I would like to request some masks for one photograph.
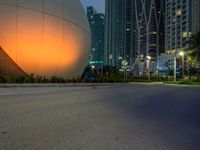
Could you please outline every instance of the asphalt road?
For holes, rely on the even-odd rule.
[[[200,150],[200,87],[179,86],[157,85],[145,85],[134,84],[130,85],[116,85],[104,86],[82,87],[26,87],[0,88],[0,150]]]

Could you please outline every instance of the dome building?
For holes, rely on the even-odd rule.
[[[12,63],[5,62],[0,62],[0,74],[5,69],[14,68],[7,65],[14,64],[20,68],[25,73],[33,73],[38,75],[51,76],[59,76],[69,78],[80,76],[86,66],[88,58],[90,46],[90,32],[88,22],[81,4],[79,0],[0,0],[0,18],[1,22],[0,27],[0,47],[3,47],[0,51],[4,51],[9,58],[10,59],[3,59],[13,61]],[[12,74],[18,75],[19,73],[15,72]],[[12,70],[8,71],[12,73]],[[4,57],[5,53],[4,55],[0,57]]]

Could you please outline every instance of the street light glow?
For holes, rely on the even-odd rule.
[[[148,57],[146,58],[150,60],[152,58],[150,56],[146,56]]]
[[[179,53],[179,54],[182,58],[182,79],[184,79],[184,52],[182,51],[180,52]]]
[[[184,56],[184,52],[182,50],[179,54],[180,56]]]

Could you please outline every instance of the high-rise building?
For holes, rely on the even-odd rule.
[[[95,66],[97,68],[101,68],[104,63],[104,38],[105,20],[105,15],[101,13],[99,13],[92,7],[87,7],[87,14],[90,26],[91,32],[91,40],[92,38],[91,47],[89,61],[90,64]]]
[[[123,60],[127,60],[130,66],[134,63],[136,56],[136,47],[135,32],[136,34],[135,25],[135,5],[134,0],[106,0],[106,15],[105,36],[105,63],[112,66],[121,67],[121,64]]]
[[[165,0],[135,0],[135,4],[137,28],[137,44],[138,56],[137,63],[139,66],[139,71],[141,75],[145,72],[147,55],[148,56],[150,56],[152,61],[150,62],[155,62],[157,58],[157,57],[160,53],[164,52],[165,46],[165,27],[164,29],[165,17],[164,13],[165,11]]]
[[[170,50],[174,50],[178,51],[184,49],[189,48],[190,38],[192,34],[192,13],[191,0],[166,0],[166,27],[165,25],[166,33],[165,41],[166,43],[165,48],[168,52]]]
[[[90,25],[92,21],[91,21],[94,15],[98,13],[97,12],[94,7],[91,6],[87,7],[87,15]]]
[[[145,0],[147,1],[136,0],[137,21],[137,28],[139,37],[138,42],[138,47],[140,56],[146,58],[144,57],[148,55],[153,57],[156,58],[157,54],[164,51],[164,44],[163,40],[164,36],[164,20],[165,22],[164,13],[164,1],[162,0]]]
[[[167,61],[164,63],[171,62],[173,63],[173,60],[176,53],[178,57],[178,53],[183,50],[187,50],[190,46],[190,42],[192,34],[196,34],[200,29],[200,1],[198,0],[166,0],[165,9],[165,49],[168,54],[162,55],[159,57],[161,61],[158,61],[158,67],[161,72],[166,70],[165,69],[163,70],[161,69],[166,67],[166,63],[164,66],[161,62]],[[186,64],[188,65],[186,62],[181,60],[182,61],[177,61],[177,65],[176,65],[179,70],[181,66],[183,70]],[[180,60],[181,57],[179,55],[178,59]],[[181,69],[180,73],[183,72]],[[181,56],[183,57],[181,58],[187,58],[185,57]]]
[[[200,32],[200,0],[192,0],[192,33],[195,34],[198,32]]]

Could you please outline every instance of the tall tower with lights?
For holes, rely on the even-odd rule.
[[[166,43],[165,48],[167,51],[171,51],[175,50],[177,51],[189,48],[189,44],[190,38],[192,34],[192,0],[166,0],[166,25],[165,29],[166,33],[165,40]]]
[[[135,37],[136,39],[135,18],[135,4],[134,0],[106,0],[106,14],[105,35],[105,61],[107,65],[115,66],[120,68],[123,60],[127,60],[130,66],[134,63],[136,56],[136,42]]]
[[[98,69],[100,69],[104,63],[104,38],[105,20],[105,15],[101,13],[98,13],[94,8],[90,6],[91,7],[87,7],[87,12],[88,20],[90,25],[91,33],[91,40],[92,38],[91,47],[89,60],[89,64],[94,66]]]
[[[164,52],[165,42],[164,37],[165,39],[165,30],[164,26],[165,20],[165,14],[164,16],[165,10],[165,0],[135,0],[136,19],[137,27],[137,42],[138,56],[137,63],[139,66],[139,71],[141,75],[145,72],[147,56],[151,58],[151,62],[157,64],[155,63],[157,58],[157,57],[160,53]]]
[[[195,34],[198,32],[200,32],[200,0],[192,0],[192,33]]]

